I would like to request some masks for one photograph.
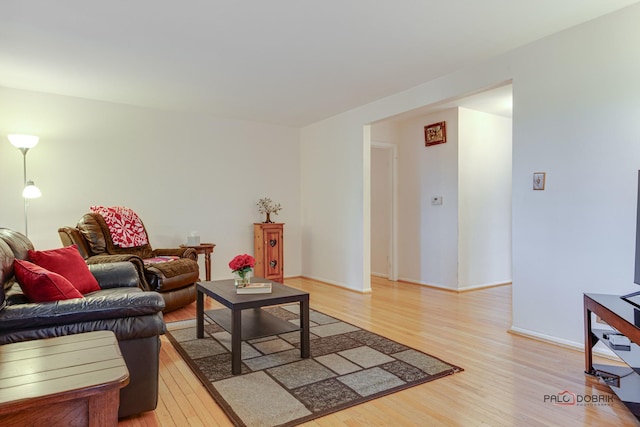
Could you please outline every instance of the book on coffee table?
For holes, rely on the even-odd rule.
[[[237,294],[252,294],[271,293],[272,291],[271,282],[267,283],[251,283],[244,287],[235,289]]]

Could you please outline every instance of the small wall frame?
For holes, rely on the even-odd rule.
[[[437,123],[431,124],[424,127],[425,141],[425,146],[429,146],[446,143],[446,122],[442,121]]]
[[[534,172],[533,175],[533,190],[545,190],[546,173],[544,172]]]

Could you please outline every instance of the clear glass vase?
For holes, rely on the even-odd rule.
[[[238,288],[242,288],[247,286],[250,282],[250,281],[252,274],[252,269],[245,271],[233,271],[234,275],[235,287]]]

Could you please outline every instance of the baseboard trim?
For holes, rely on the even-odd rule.
[[[322,284],[333,286],[343,289],[361,294],[367,294],[372,292],[372,289],[369,287],[368,289],[360,290],[354,289],[347,286],[341,283],[318,277],[312,276],[303,275],[299,277],[306,279],[321,283]]]
[[[458,289],[458,292],[466,292],[478,290],[491,288],[505,286],[511,286],[512,282],[508,281],[510,282],[498,282],[479,285],[477,285],[469,286]]]
[[[443,285],[433,284],[406,278],[399,278],[398,281],[404,283],[413,284],[435,289],[453,292],[457,292],[457,290]]]
[[[410,279],[401,278],[398,281],[406,283],[414,284],[435,289],[458,293],[461,293],[485,289],[502,286],[508,286],[512,285],[512,282],[500,282],[469,286],[467,287],[456,289],[441,285],[417,281]]]
[[[519,336],[555,345],[584,353],[584,344],[551,336],[512,326],[507,332]],[[607,348],[602,349],[594,348],[593,350],[593,354],[611,360],[620,361],[620,358],[615,355],[612,351]]]
[[[508,286],[512,285],[512,282],[508,282],[492,283],[480,285],[476,285],[458,289],[454,289],[441,285],[433,284],[407,279],[399,279],[398,282],[413,284],[435,289],[457,293],[461,293],[474,291],[503,286]],[[358,293],[364,294],[371,293],[373,289],[369,288],[364,290],[359,290],[348,287],[342,283],[319,277],[303,275],[286,277],[286,279],[291,279],[302,278],[352,291]],[[371,273],[372,276],[381,277],[387,279],[387,276],[374,273]]]

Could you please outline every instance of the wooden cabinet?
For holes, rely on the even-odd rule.
[[[254,255],[256,262],[254,270],[255,276],[265,278],[276,282],[283,283],[284,272],[283,259],[283,223],[254,223]]]

